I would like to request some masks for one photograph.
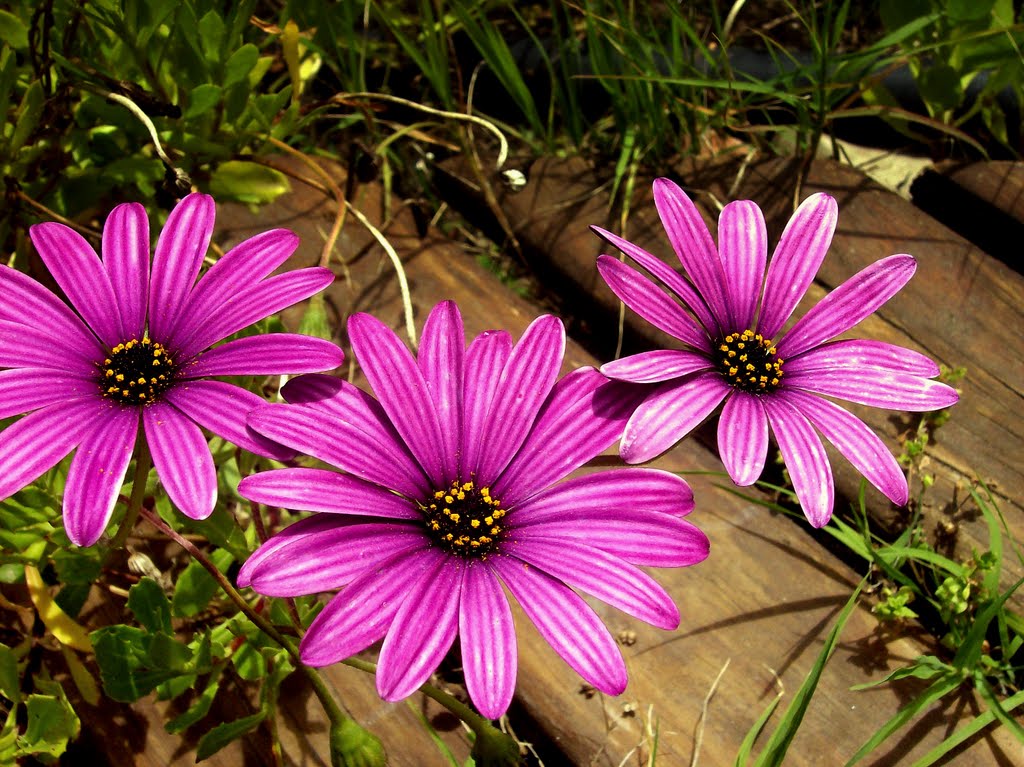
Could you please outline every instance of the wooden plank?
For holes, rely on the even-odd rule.
[[[979,474],[994,490],[1017,541],[1024,539],[1023,475],[1019,456],[1024,455],[1024,409],[1021,404],[1024,375],[1024,339],[1019,332],[1024,296],[1024,278],[970,245],[897,196],[884,191],[853,170],[831,162],[815,162],[801,196],[824,190],[839,199],[839,228],[815,284],[795,314],[802,314],[829,290],[875,260],[900,251],[918,255],[918,274],[903,291],[852,333],[913,347],[950,366],[965,365],[969,371],[962,398],[930,446],[930,470],[938,480],[925,499],[925,529],[933,539],[962,558],[987,547],[988,533],[981,516],[965,500],[964,486]],[[528,187],[520,194],[503,194],[500,203],[548,287],[571,297],[570,305],[590,333],[591,347],[608,357],[617,334],[618,302],[592,267],[597,255],[609,249],[585,227],[596,222],[618,232],[620,225],[608,221],[608,201],[595,172],[581,160],[540,159],[530,170]],[[737,164],[730,162],[689,168],[684,181],[714,232],[713,200],[754,198],[765,212],[772,246],[792,212],[794,167],[781,159],[746,166],[736,190]],[[640,181],[625,236],[678,268],[656,213],[648,186]],[[627,311],[625,354],[657,346],[678,347],[677,343]],[[899,436],[913,421],[883,410],[851,406],[896,451]],[[848,462],[831,452],[838,494],[848,499],[856,498],[861,478]],[[873,516],[890,529],[905,524],[906,515],[869,487],[868,502]],[[1019,564],[1007,559],[1007,584],[1024,574]],[[938,531],[952,521],[962,534],[939,540]],[[714,431],[706,427],[699,437],[713,445]]]
[[[547,736],[560,750],[565,764],[643,764],[652,742],[647,727],[657,725],[659,764],[688,764],[705,696],[726,660],[732,660],[708,708],[701,757],[703,764],[730,763],[744,733],[773,695],[776,672],[790,697],[812,664],[830,623],[858,580],[857,575],[809,539],[805,529],[719,489],[708,476],[693,476],[699,506],[692,519],[711,535],[713,550],[709,560],[694,568],[657,571],[657,578],[679,602],[684,618],[678,632],[661,632],[597,604],[613,633],[620,636],[631,674],[630,688],[616,700],[582,692],[579,678],[561,662],[519,614],[520,644],[519,709],[533,721],[513,723]],[[850,686],[882,677],[886,670],[930,650],[918,641],[884,637],[866,608],[857,609],[792,750],[791,764],[819,764],[852,754],[919,686],[909,680],[863,693],[850,693]],[[465,318],[468,334],[502,326],[518,336],[537,312],[450,243],[434,234],[419,239],[408,211],[400,211],[386,231],[407,270],[418,327],[435,301],[455,297]],[[329,304],[339,320],[355,310],[370,310],[404,335],[401,304],[390,264],[362,231],[346,225],[337,249],[346,262],[341,278],[329,290]],[[300,188],[232,235],[232,239],[274,225],[290,226],[304,238],[300,258],[311,264],[333,214],[318,193]],[[913,734],[882,751],[878,764],[922,754],[946,735],[951,719],[941,706],[915,727]],[[995,764],[1020,755],[1019,746],[997,731],[990,739],[975,739],[964,753],[975,764]],[[699,444],[688,442],[670,453],[660,465],[673,470],[704,471],[720,468],[716,460]],[[364,186],[355,204],[375,222],[385,220],[378,189]],[[597,362],[575,343],[570,343],[565,369]],[[389,742],[401,741],[401,734],[388,734]]]

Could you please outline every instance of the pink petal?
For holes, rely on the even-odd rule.
[[[205,323],[199,326],[189,335],[180,332],[175,335],[176,352],[183,358],[191,357],[215,343],[263,319],[321,291],[333,281],[333,274],[327,269],[318,267],[297,270],[274,276],[241,290],[227,302]]]
[[[543,637],[567,663],[590,684],[607,694],[616,695],[624,691],[628,681],[625,664],[614,640],[594,610],[562,582],[512,557],[493,557],[489,561]]]
[[[299,245],[299,239],[293,232],[283,229],[275,229],[258,234],[241,242],[220,258],[200,279],[188,296],[181,320],[169,342],[180,341],[191,337],[198,329],[207,324],[218,314],[230,306],[240,292],[253,286],[286,261]]]
[[[628,464],[640,463],[650,460],[664,452],[686,436],[712,413],[733,388],[722,380],[718,372],[707,372],[683,379],[661,384],[651,391],[629,420],[624,430],[619,453]]]
[[[88,433],[100,425],[109,408],[115,407],[90,397],[56,403],[28,414],[0,432],[0,500],[5,499],[31,483],[59,462],[81,443]]]
[[[137,203],[125,203],[114,208],[104,224],[102,240],[103,265],[109,278],[119,308],[124,336],[123,340],[142,337],[145,327],[149,285],[150,247],[149,221],[144,207]]]
[[[205,437],[197,424],[170,404],[157,402],[143,408],[143,420],[146,438],[160,482],[173,504],[187,516],[193,519],[206,519],[213,511],[217,496],[217,476],[211,453]]]
[[[517,672],[517,642],[511,609],[497,577],[482,561],[467,566],[464,572],[459,619],[459,629],[462,662],[467,690],[477,710],[487,719],[497,719],[505,713],[514,694]]]
[[[98,256],[90,244],[79,233],[61,223],[47,222],[30,227],[30,236],[47,268],[70,302],[93,331],[110,348],[125,339],[115,296],[108,277]]]
[[[666,471],[648,468],[620,468],[605,470],[570,479],[537,493],[515,507],[515,516],[509,520],[515,528],[541,521],[555,521],[561,518],[572,519],[585,507],[588,513],[604,510],[611,511],[634,509],[646,514],[664,514],[681,517],[691,512],[694,506],[693,491],[681,477]]]
[[[348,330],[353,350],[371,387],[392,423],[435,487],[443,486],[446,460],[442,453],[441,426],[424,377],[413,356],[392,330],[371,315],[359,313],[349,317]]]
[[[603,255],[596,260],[599,273],[617,297],[638,315],[659,329],[701,351],[709,351],[711,346],[706,333],[686,311],[683,307],[658,286],[633,268],[609,256]]]
[[[680,618],[678,610],[669,595],[650,577],[634,566],[597,548],[582,544],[566,546],[564,541],[533,538],[519,540],[503,549],[523,561],[572,587],[583,591],[621,610],[627,614],[663,629],[670,630],[678,628]]]
[[[384,486],[410,497],[424,497],[430,487],[418,465],[413,464],[408,456],[396,450],[393,442],[381,439],[379,435],[366,432],[357,425],[315,410],[310,406],[272,404],[261,407],[249,415],[248,423],[252,429],[278,442],[364,479]],[[407,464],[412,464],[412,469],[407,471]]]
[[[881,439],[862,421],[839,406],[825,399],[797,390],[783,390],[777,395],[804,414],[810,421],[857,469],[870,482],[896,505],[904,506],[908,499],[908,485],[902,469]]]
[[[766,338],[773,338],[783,326],[810,285],[829,247],[838,220],[838,206],[833,197],[820,193],[812,195],[803,201],[788,223],[770,261],[767,272],[758,327],[759,332]]]
[[[657,209],[670,241],[684,269],[718,321],[718,330],[725,330],[722,324],[728,317],[724,270],[713,240],[700,213],[685,192],[669,179],[659,178],[654,181],[654,198]]]
[[[18,271],[5,265],[0,265],[0,320],[24,326],[30,325],[35,330],[63,340],[65,346],[80,348],[81,354],[93,358],[102,358],[104,351],[99,341],[72,310],[38,282]],[[0,334],[0,343],[8,335],[6,331]]]
[[[466,353],[463,392],[463,433],[460,454],[460,476],[466,476],[477,466],[484,437],[488,428],[487,417],[504,368],[512,349],[511,335],[504,331],[487,331],[476,337],[471,343]]]
[[[100,398],[99,386],[94,376],[86,378],[56,370],[33,368],[15,368],[0,371],[0,420],[63,401],[88,397]]]
[[[720,213],[718,232],[720,255],[725,275],[726,296],[729,313],[730,328],[738,330],[753,328],[753,322],[767,260],[767,232],[762,212],[756,204],[750,201],[735,201],[726,205]]]
[[[565,349],[565,330],[560,319],[545,314],[533,321],[513,349],[501,374],[487,418],[487,427],[481,436],[482,444],[479,450],[479,460],[475,468],[478,480],[483,485],[491,485],[514,457],[528,435],[558,376]]]
[[[140,416],[138,407],[109,407],[109,409],[79,445],[71,462],[64,491],[63,517],[65,529],[71,542],[78,546],[91,546],[101,537],[110,519],[134,449]]]
[[[272,538],[252,555],[238,575],[239,586],[247,585],[262,595],[276,597],[294,597],[338,589],[400,553],[410,553],[425,546],[420,526],[391,523],[369,523],[349,517],[333,516],[316,515],[299,521]]]
[[[379,654],[376,678],[378,694],[386,701],[398,701],[410,695],[425,682],[436,669],[451,647],[458,632],[460,597],[465,563],[451,559],[440,561],[440,566],[428,577],[423,577],[411,586],[407,597],[399,609],[385,638]]]
[[[926,356],[910,349],[879,341],[858,339],[849,339],[829,342],[815,347],[797,356],[785,359],[784,370],[786,374],[822,369],[875,367],[930,378],[939,375],[940,369],[936,363]]]
[[[894,255],[875,262],[852,277],[827,295],[794,325],[777,344],[779,354],[783,359],[794,357],[807,350],[848,330],[875,311],[900,290],[913,275],[916,269],[916,263],[910,255]]]
[[[643,395],[643,391],[631,385],[607,380],[593,368],[579,368],[558,382],[537,416],[534,426],[506,470],[491,484],[494,494],[510,507],[567,475],[607,449],[621,436],[624,425]]]
[[[442,466],[445,484],[457,478],[459,473],[458,458],[463,431],[462,418],[462,397],[465,351],[465,338],[462,319],[457,306],[454,301],[445,301],[438,304],[431,312],[423,328],[418,355],[418,362],[436,411],[440,429]]]
[[[623,506],[613,509],[597,507],[592,509],[584,497],[575,507],[560,515],[545,514],[526,522],[522,521],[523,510],[518,506],[509,521],[514,523],[511,534],[512,541],[548,540],[564,547],[593,547],[635,565],[662,567],[678,567],[696,564],[707,558],[710,546],[707,536],[688,521],[663,513],[651,512],[639,507]]]
[[[722,461],[734,483],[739,486],[750,486],[760,477],[765,465],[769,440],[767,419],[760,400],[757,396],[737,390],[726,402],[718,424],[718,445]]]
[[[703,299],[690,283],[663,261],[634,244],[599,227],[591,225],[592,230],[635,261],[639,265],[676,294],[695,315],[704,328],[716,328],[717,323]]]
[[[305,664],[318,667],[332,664],[354,655],[383,637],[391,625],[397,612],[420,582],[433,579],[446,561],[435,549],[425,548],[411,553],[403,551],[366,570],[335,596],[313,621],[300,643],[300,657]],[[330,556],[328,551],[321,556]]]
[[[613,379],[635,383],[656,383],[672,379],[703,370],[713,368],[713,363],[703,354],[682,350],[663,349],[643,352],[602,365],[601,373]]]
[[[828,370],[818,370],[790,374],[787,370],[784,380],[785,388],[802,389],[875,407],[916,412],[924,412],[948,407],[956,403],[960,397],[954,388],[940,382],[878,368],[843,368]]]
[[[239,494],[252,501],[266,505],[294,510],[412,520],[422,520],[422,513],[413,502],[390,491],[357,478],[326,469],[308,468],[284,468],[252,474],[242,479],[238,487]]]
[[[827,524],[833,511],[834,492],[832,471],[822,443],[807,418],[789,403],[778,397],[767,397],[762,401],[802,510],[812,526],[820,528]]]
[[[90,378],[98,382],[98,372],[97,363],[102,361],[103,355],[94,346],[77,343],[77,338],[61,344],[55,343],[55,337],[51,332],[0,319],[0,367],[11,368],[45,368],[79,378]]]
[[[278,460],[286,460],[294,456],[294,451],[250,429],[246,423],[247,416],[256,409],[266,405],[266,401],[255,393],[229,383],[213,380],[191,380],[180,382],[170,388],[164,395],[165,399],[202,427],[230,442],[254,454]]]
[[[178,375],[184,378],[194,378],[225,375],[265,375],[296,374],[328,370],[338,367],[343,360],[343,353],[335,344],[323,339],[293,333],[274,333],[245,337],[227,342],[201,354],[185,365]]]
[[[170,214],[159,236],[153,261],[150,288],[148,319],[150,336],[157,340],[169,339],[173,336],[175,328],[183,315],[182,308],[199,272],[211,239],[215,217],[215,205],[212,196],[191,193],[178,203]]]

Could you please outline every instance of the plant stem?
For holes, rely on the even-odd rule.
[[[334,698],[323,679],[317,671],[302,662],[295,642],[281,633],[249,604],[227,578],[201,550],[167,525],[158,515],[143,509],[142,514],[147,520],[179,545],[206,569],[231,601],[264,633],[286,650],[296,662],[296,668],[306,676],[333,726],[337,727],[347,721],[348,717]]]
[[[127,539],[134,528],[140,513],[145,495],[146,484],[149,472],[152,467],[152,460],[148,445],[142,432],[142,427],[140,422],[136,443],[138,447],[136,458],[136,466],[131,495],[126,513],[110,546],[110,551],[114,551],[124,548]]]

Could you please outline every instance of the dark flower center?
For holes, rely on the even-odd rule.
[[[176,370],[172,359],[165,348],[159,343],[144,337],[140,340],[134,338],[113,348],[100,366],[101,372],[100,385],[103,396],[124,404],[141,405],[152,403],[173,384]]]
[[[445,552],[467,558],[483,558],[496,551],[503,529],[499,522],[506,514],[499,499],[492,497],[488,487],[477,488],[473,481],[462,482],[455,480],[447,489],[435,491],[426,503],[420,504],[424,514],[427,533]]]
[[[715,358],[718,369],[730,384],[751,393],[762,393],[771,391],[778,387],[783,376],[783,360],[777,356],[777,350],[772,341],[749,329],[738,333],[732,333],[723,338],[717,345]]]

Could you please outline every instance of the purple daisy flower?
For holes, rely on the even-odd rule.
[[[876,407],[925,412],[950,406],[959,399],[955,389],[931,379],[940,373],[936,363],[913,350],[873,340],[832,340],[874,312],[905,285],[917,267],[911,255],[893,255],[873,263],[832,291],[786,332],[782,329],[811,283],[827,251],[836,226],[839,207],[831,196],[818,193],[806,199],[791,218],[767,267],[767,234],[761,210],[751,201],[733,201],[720,212],[718,249],[692,200],[675,183],[663,178],[654,181],[655,204],[686,277],[639,247],[596,226],[593,230],[653,275],[667,290],[608,254],[598,257],[598,269],[609,287],[633,311],[689,348],[647,351],[603,365],[601,371],[612,379],[654,385],[625,427],[620,454],[630,464],[652,459],[682,439],[724,402],[718,426],[719,454],[735,484],[750,485],[763,473],[771,428],[804,513],[813,526],[824,526],[831,516],[834,499],[832,471],[816,428],[882,493],[899,506],[907,503],[908,485],[901,468],[879,437],[858,418],[822,395]]]
[[[134,202],[113,209],[102,230],[102,260],[83,237],[62,223],[43,223],[31,227],[30,238],[71,307],[37,282],[15,269],[0,265],[0,418],[28,413],[4,431],[0,447],[0,499],[4,499],[38,478],[75,449],[64,490],[63,517],[67,536],[77,545],[91,545],[99,538],[109,521],[141,428],[161,482],[173,503],[187,516],[201,520],[213,511],[217,492],[216,470],[203,428],[251,452],[271,458],[289,457],[293,452],[249,430],[244,422],[249,411],[265,400],[247,390],[209,377],[223,375],[267,375],[329,370],[341,364],[342,350],[325,340],[294,334],[272,334],[242,338],[209,349],[214,343],[325,288],[333,279],[329,269],[308,268],[268,277],[296,248],[299,240],[290,230],[271,230],[244,241],[222,257],[196,282],[214,227],[215,207],[212,197],[193,193],[176,205],[160,235],[151,268],[149,226],[144,207]]]
[[[564,353],[564,327],[555,316],[538,317],[514,347],[506,331],[484,332],[466,348],[462,320],[454,302],[439,303],[427,319],[417,360],[390,329],[366,313],[351,316],[348,328],[353,350],[379,401],[337,378],[312,375],[291,380],[283,390],[289,404],[263,406],[250,415],[249,424],[264,435],[343,470],[287,467],[244,478],[238,492],[255,502],[318,513],[292,524],[253,553],[239,574],[239,584],[270,596],[297,596],[342,588],[312,623],[300,646],[302,661],[317,667],[343,660],[383,638],[377,673],[377,691],[389,702],[407,697],[428,679],[459,635],[467,689],[477,709],[492,719],[506,712],[514,690],[517,665],[515,630],[503,584],[557,652],[592,686],[614,695],[626,688],[626,667],[614,640],[593,609],[572,588],[580,589],[637,618],[667,630],[678,626],[679,614],[669,595],[637,565],[672,567],[698,563],[708,555],[708,538],[682,517],[693,508],[692,492],[679,476],[652,469],[610,469],[554,484],[613,444],[639,399],[628,384],[610,381],[592,368],[579,369],[556,382]]]

